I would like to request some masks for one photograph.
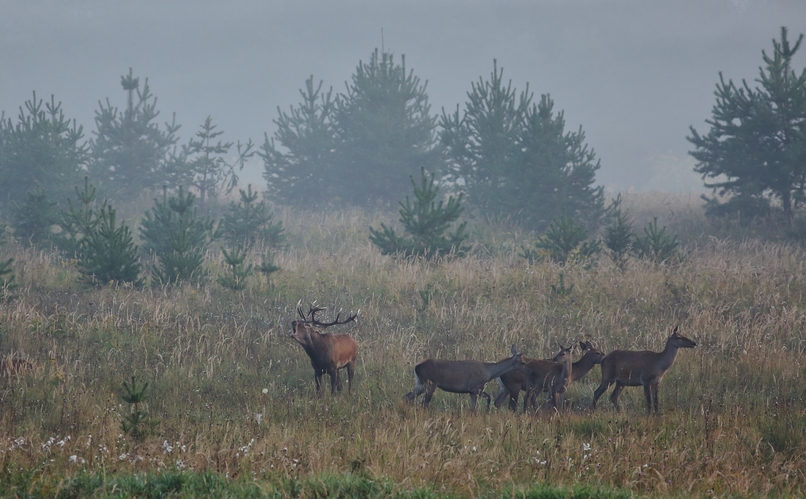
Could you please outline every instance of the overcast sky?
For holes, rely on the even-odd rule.
[[[597,182],[613,189],[688,191],[702,184],[693,171],[686,138],[690,124],[703,133],[714,101],[713,92],[721,70],[728,79],[756,79],[763,49],[770,53],[782,26],[788,26],[791,40],[806,31],[806,0],[529,0],[525,1],[461,0],[354,0],[332,1],[288,0],[129,0],[0,0],[0,110],[16,119],[19,107],[36,91],[38,97],[56,96],[68,117],[76,119],[90,137],[99,100],[109,98],[113,105],[125,105],[119,77],[133,68],[135,76],[148,79],[164,122],[175,112],[184,144],[209,114],[230,141],[251,139],[262,144],[264,131],[272,135],[278,106],[285,110],[301,101],[298,91],[310,75],[341,92],[361,59],[366,62],[375,47],[406,56],[407,67],[428,84],[427,89],[434,114],[464,104],[472,81],[489,78],[495,58],[517,90],[528,86],[535,94],[550,93],[572,131],[581,125],[601,162]],[[806,66],[806,47],[802,48],[795,67],[799,72]],[[247,178],[262,183],[258,164]]]

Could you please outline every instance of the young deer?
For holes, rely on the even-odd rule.
[[[457,361],[428,359],[415,366],[415,389],[403,396],[405,400],[412,401],[421,394],[426,393],[422,403],[423,407],[427,407],[437,387],[452,393],[466,393],[470,395],[471,401],[471,410],[475,410],[478,396],[486,398],[488,408],[490,403],[490,397],[484,390],[485,385],[491,380],[509,372],[523,367],[522,354],[517,352],[513,344],[511,351],[513,356],[496,363],[487,363],[470,360],[463,360]]]
[[[584,342],[580,341],[579,346],[585,353],[580,359],[572,364],[571,372],[571,376],[565,384],[560,393],[563,393],[571,383],[578,381],[582,378],[596,365],[601,364],[605,354],[593,347],[589,340]],[[532,391],[530,401],[532,407],[535,408],[536,404],[537,391]],[[560,361],[558,356],[551,360],[556,362]],[[559,401],[553,401],[554,408]]]
[[[495,408],[503,406],[505,400],[509,397],[509,408],[514,411],[518,406],[518,396],[520,391],[529,392],[529,382],[526,371],[513,371],[499,378],[501,390],[495,400]],[[580,359],[571,365],[571,377],[569,383],[577,382],[590,371],[597,364],[601,364],[604,354],[595,348],[590,341],[583,342],[579,341],[579,347],[586,353]],[[561,353],[550,360],[523,359],[527,370],[533,362],[533,369],[539,369],[540,364],[546,366],[548,362],[558,362],[564,359],[559,358]],[[531,401],[533,408],[536,404],[537,392],[532,392],[533,397]],[[524,411],[529,403],[524,399]]]
[[[307,318],[302,311],[301,304],[297,303],[297,311],[302,320],[291,322],[292,330],[290,336],[301,345],[310,358],[315,376],[315,382],[317,394],[321,394],[321,385],[322,377],[325,373],[329,374],[331,381],[331,394],[343,390],[339,374],[339,369],[346,368],[348,376],[348,390],[351,391],[352,382],[357,354],[357,342],[348,335],[335,335],[328,333],[322,333],[322,330],[332,325],[345,324],[355,320],[358,314],[350,315],[344,321],[340,321],[340,312],[332,323],[322,323],[315,319],[315,314],[325,309],[311,306]]]
[[[567,389],[573,375],[573,345],[567,348],[560,344],[560,352],[550,360],[535,360],[525,365],[528,375],[528,379],[525,387],[526,393],[523,397],[523,413],[526,409],[531,403],[533,409],[537,409],[537,394],[544,392],[548,393],[548,400],[553,408],[557,409],[560,405],[560,397]],[[510,398],[510,407],[517,407],[517,393],[514,402]]]
[[[661,352],[616,350],[606,355],[602,361],[602,380],[600,386],[594,391],[593,406],[595,410],[597,401],[612,383],[617,383],[610,397],[616,411],[620,410],[618,399],[621,392],[625,386],[643,386],[647,407],[647,413],[650,413],[653,403],[656,414],[658,410],[658,386],[664,374],[673,364],[679,348],[695,348],[697,343],[677,333],[679,328],[675,327],[674,331],[667,339],[665,349]]]

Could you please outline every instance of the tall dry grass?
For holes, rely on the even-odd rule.
[[[0,309],[0,355],[28,359],[33,369],[0,379],[0,468],[9,473],[37,470],[35,477],[70,477],[84,470],[103,470],[106,474],[183,469],[260,479],[350,473],[391,481],[401,488],[424,486],[461,495],[538,482],[623,488],[640,495],[803,495],[806,445],[804,249],[789,243],[713,237],[694,210],[658,221],[699,230],[684,234],[686,259],[671,268],[633,260],[623,274],[604,258],[591,269],[528,263],[517,255],[523,232],[481,224],[476,230],[480,251],[464,259],[396,262],[379,254],[367,240],[367,228],[391,217],[348,210],[301,216],[288,211],[279,214],[289,234],[289,246],[275,257],[282,271],[267,278],[255,275],[246,291],[235,294],[215,284],[176,287],[89,289],[79,285],[74,267],[46,252],[14,250],[19,299]],[[506,356],[511,343],[532,357],[550,357],[558,345],[586,338],[604,352],[619,348],[660,350],[673,326],[699,343],[697,349],[682,351],[660,386],[661,415],[645,417],[643,394],[638,388],[624,390],[620,415],[604,399],[594,414],[589,409],[599,370],[568,390],[566,411],[516,415],[501,410],[468,412],[468,398],[438,391],[427,412],[399,402],[413,384],[413,365],[427,357],[494,361]],[[359,359],[354,393],[315,398],[309,359],[288,336],[298,300],[361,312],[358,324],[343,328],[359,341]],[[121,399],[121,383],[133,376],[151,383],[148,411],[159,423],[154,435],[139,443],[120,433],[121,415],[130,409]],[[572,290],[566,297],[552,292],[561,275]],[[636,201],[644,220],[659,210]],[[221,269],[221,261],[211,253],[208,264],[213,274]]]

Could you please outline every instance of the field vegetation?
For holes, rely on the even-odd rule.
[[[204,260],[210,279],[185,285],[90,287],[82,283],[74,262],[8,241],[0,250],[3,261],[13,256],[16,298],[0,306],[0,495],[12,497],[158,496],[465,497],[789,496],[806,494],[806,333],[806,253],[790,230],[764,221],[722,222],[705,219],[698,199],[668,195],[629,196],[623,201],[640,229],[654,220],[679,238],[682,259],[662,264],[630,258],[623,272],[603,254],[592,266],[527,260],[519,253],[535,236],[498,220],[470,221],[472,250],[463,258],[397,259],[384,255],[368,240],[369,228],[394,222],[397,214],[346,209],[316,212],[274,209],[286,232],[286,246],[274,254],[278,272],[252,275],[242,292],[215,283],[225,266],[220,251],[209,249]],[[413,365],[429,357],[494,361],[505,358],[512,344],[531,357],[550,358],[560,345],[589,339],[598,349],[661,349],[674,326],[699,346],[681,352],[660,385],[660,414],[647,417],[641,388],[625,389],[618,414],[604,396],[595,412],[589,410],[601,374],[597,368],[567,390],[565,410],[517,414],[504,410],[468,410],[469,397],[437,391],[427,411],[400,401],[413,386]],[[360,347],[353,393],[316,397],[309,358],[289,336],[298,301],[330,307],[320,316],[331,321],[338,309],[361,311],[358,322],[330,329],[354,335]],[[133,421],[132,393],[148,384],[135,411],[141,412],[140,433],[124,432],[122,423]]]

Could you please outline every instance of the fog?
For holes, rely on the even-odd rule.
[[[701,178],[693,173],[686,138],[690,124],[702,132],[714,101],[713,92],[721,70],[726,78],[754,80],[762,63],[761,50],[770,52],[783,24],[789,28],[792,41],[806,30],[806,3],[802,0],[667,0],[387,1],[231,0],[226,2],[201,0],[111,2],[107,0],[0,0],[0,109],[15,120],[20,106],[36,91],[38,97],[56,96],[68,117],[76,119],[91,137],[98,101],[107,98],[118,107],[126,103],[119,79],[131,67],[141,80],[147,77],[164,122],[175,112],[184,144],[209,114],[227,139],[262,143],[264,131],[272,135],[278,106],[283,109],[300,102],[299,90],[310,75],[341,92],[361,59],[366,62],[375,47],[406,56],[407,67],[427,83],[433,113],[464,105],[471,82],[489,78],[495,59],[516,88],[551,94],[557,110],[564,110],[568,130],[582,128],[602,163],[597,182],[613,190],[661,190],[689,192],[702,186]],[[243,178],[262,184],[259,160]],[[799,71],[806,65],[806,47],[799,53],[795,68]]]

